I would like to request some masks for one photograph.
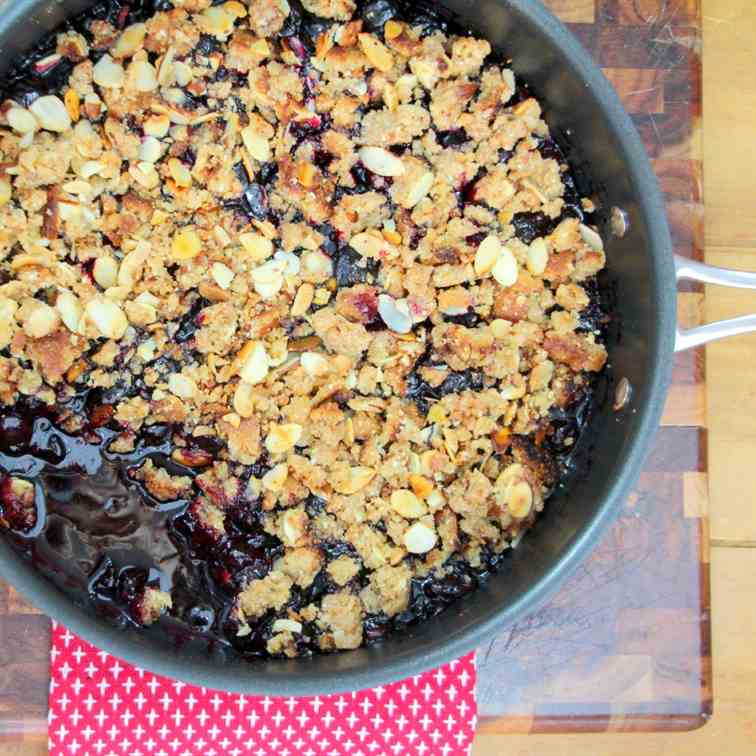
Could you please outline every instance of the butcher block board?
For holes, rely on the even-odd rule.
[[[672,387],[660,430],[640,481],[615,525],[585,565],[547,606],[479,649],[478,698],[480,733],[686,730],[701,726],[711,713],[711,681],[705,405],[704,355],[699,349],[676,357]],[[665,194],[676,253],[702,259],[703,215],[701,152],[701,0],[546,0],[546,4],[562,18],[594,56],[617,89],[641,133]],[[47,696],[49,680],[50,622],[12,588],[0,582],[0,749],[7,754],[43,754],[47,731]],[[703,291],[691,285],[678,297],[682,324],[698,324],[703,305]]]

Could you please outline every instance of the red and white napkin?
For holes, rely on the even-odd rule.
[[[49,708],[49,756],[291,756],[468,756],[476,728],[475,657],[474,653],[427,673],[382,687],[340,695],[294,698],[255,697],[214,691],[157,676],[119,660],[76,637],[64,627],[53,622]]]

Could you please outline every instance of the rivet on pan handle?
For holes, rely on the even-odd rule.
[[[675,255],[676,281],[689,280],[735,288],[756,289],[756,273],[727,269],[704,264]],[[756,331],[756,315],[748,315],[720,321],[685,330],[677,329],[675,345],[675,351],[680,352],[719,339]]]

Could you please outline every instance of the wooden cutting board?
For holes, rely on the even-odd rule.
[[[550,604],[479,649],[478,697],[481,732],[564,732],[620,730],[686,730],[701,726],[711,713],[711,683],[707,493],[703,350],[696,350],[676,357],[672,388],[661,428],[646,467],[618,522],[588,561]],[[700,0],[545,0],[592,53],[618,91],[640,131],[664,191],[676,252],[697,259],[703,258],[703,218],[701,150],[701,29]],[[682,325],[699,324],[703,301],[702,288],[687,285],[679,296],[679,312]]]
[[[703,353],[697,350],[676,358],[673,385],[659,435],[639,483],[617,523],[588,562],[549,605],[480,649],[478,692],[481,732],[516,732],[690,729],[704,724],[711,711],[707,494]],[[664,190],[677,253],[702,259],[703,222],[700,134],[701,113],[700,0],[545,0],[594,55],[619,92],[639,128]],[[0,582],[0,749],[3,753],[34,754],[45,753],[49,656],[49,621],[10,587]],[[688,285],[679,298],[680,318],[684,325],[698,324],[703,302],[702,289]]]

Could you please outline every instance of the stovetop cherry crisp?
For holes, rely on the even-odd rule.
[[[602,239],[592,225],[593,201],[583,197],[536,99],[487,41],[463,33],[428,3],[339,0],[179,0],[149,3],[108,0],[45,39],[5,76],[0,121],[0,522],[8,539],[60,588],[121,626],[165,625],[249,656],[290,656],[357,648],[433,616],[486,579],[532,524],[565,474],[595,400],[597,378],[605,367],[606,308],[596,276],[606,265]]]

